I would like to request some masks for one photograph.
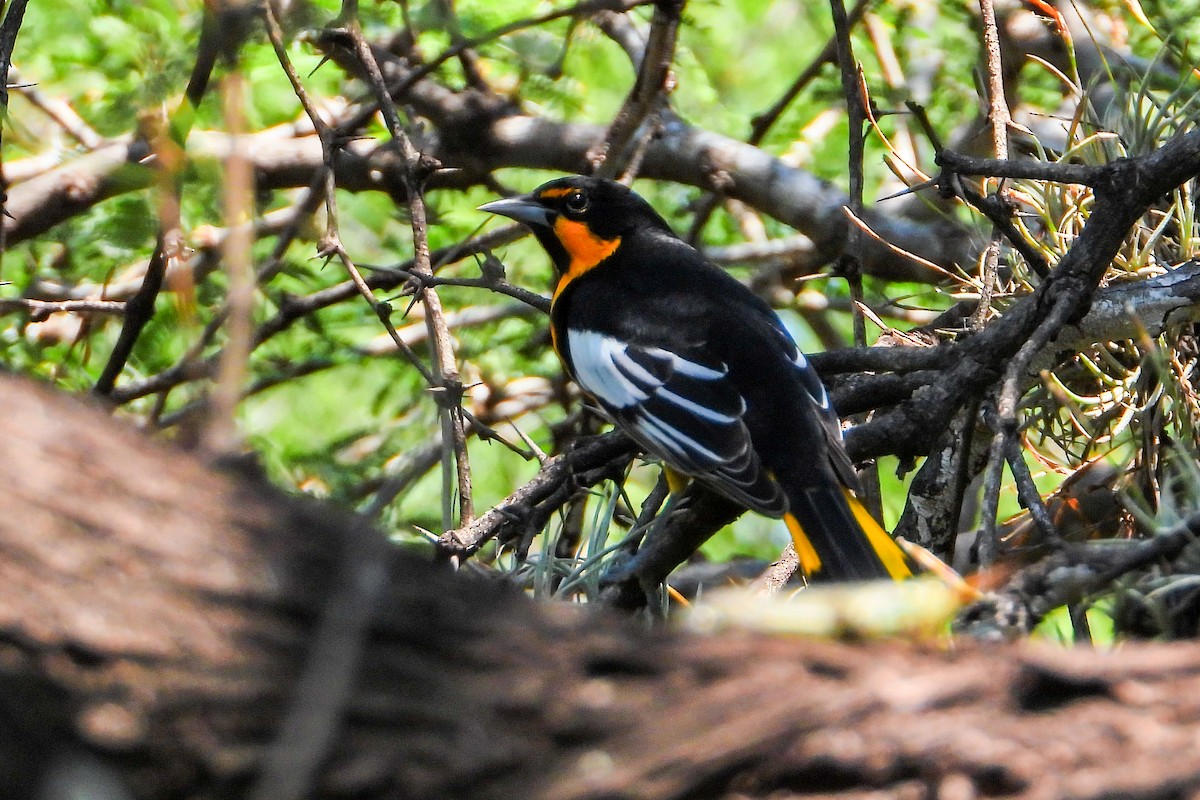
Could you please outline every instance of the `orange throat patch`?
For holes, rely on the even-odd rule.
[[[605,239],[596,236],[584,222],[570,220],[560,216],[554,223],[554,233],[570,258],[568,269],[559,279],[553,294],[553,303],[570,283],[598,265],[613,254],[621,243],[621,238]]]

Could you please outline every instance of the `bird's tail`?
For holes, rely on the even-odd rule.
[[[895,541],[871,516],[857,498],[847,489],[834,485],[805,488],[788,492],[789,510],[784,517],[805,574],[811,578],[823,581],[848,581],[892,578],[898,580],[913,575],[909,561]]]

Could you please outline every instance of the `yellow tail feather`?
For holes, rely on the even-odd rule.
[[[892,578],[898,580],[911,577],[913,573],[901,548],[870,514],[858,499],[846,488],[844,493],[855,519],[866,535],[871,546]]]
[[[682,492],[689,485],[692,480],[690,476],[664,464],[662,468],[671,494],[676,494]]]
[[[801,568],[805,575],[811,576],[821,568],[821,559],[796,517],[790,513],[785,513],[783,519],[792,537],[794,547],[799,558]]]

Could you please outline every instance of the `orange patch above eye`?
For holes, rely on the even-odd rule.
[[[544,190],[537,195],[539,199],[550,199],[564,196],[576,190],[575,187],[561,187]]]
[[[568,269],[560,278],[552,299],[556,299],[569,283],[593,268],[613,254],[621,243],[620,237],[604,239],[595,235],[585,223],[559,216],[554,223],[554,233],[570,258]]]

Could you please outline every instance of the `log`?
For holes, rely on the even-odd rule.
[[[560,605],[537,604],[498,582],[460,577],[397,549],[349,513],[278,493],[248,469],[214,469],[191,454],[151,440],[78,399],[15,378],[0,378],[0,720],[0,797],[44,797],[86,788],[92,796],[151,798],[269,797],[571,800],[824,797],[1035,798],[1185,797],[1200,791],[1200,647],[1129,644],[1112,653],[1027,645],[815,641],[736,632],[703,636]]]

